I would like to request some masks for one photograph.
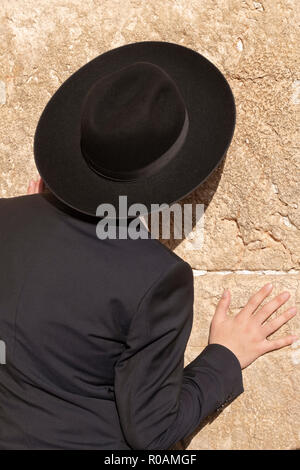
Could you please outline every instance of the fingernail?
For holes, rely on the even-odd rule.
[[[290,297],[290,293],[286,291],[287,292],[283,292],[281,296],[283,300],[286,300]]]
[[[293,336],[293,343],[297,341],[298,339],[299,341],[299,336]]]
[[[272,283],[267,283],[269,284],[265,284],[267,285],[265,286],[267,290],[271,290],[273,287]]]
[[[222,295],[222,298],[226,298],[228,293],[228,289],[225,289]]]
[[[293,307],[289,309],[289,313],[291,314],[295,314],[297,312],[297,308],[295,307]]]

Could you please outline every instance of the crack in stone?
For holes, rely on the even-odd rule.
[[[267,77],[267,78],[271,77],[272,79],[272,75],[271,74],[267,74],[261,75],[254,77],[248,77],[250,76],[244,77],[238,74],[234,74],[229,72],[225,74],[231,79],[240,81],[245,82],[249,81],[254,82],[257,80],[260,80]]]
[[[265,231],[266,234],[277,243],[279,243],[288,253],[290,257],[290,263],[292,263],[292,253],[288,246],[284,242],[282,239],[275,237],[277,236],[273,234],[269,231]]]
[[[238,232],[237,237],[240,238],[243,244],[245,249],[250,249],[249,245],[250,245],[256,242],[261,242],[262,240],[257,239],[248,241],[248,242],[244,240],[241,229],[241,227],[238,221],[238,218],[234,216],[230,217],[227,216],[220,219],[234,222],[236,225]],[[264,233],[269,236],[272,240],[281,245],[287,252],[290,258],[290,262],[292,263],[292,253],[288,246],[287,245],[283,240],[277,237],[269,230],[262,230],[264,231],[260,231],[260,233]],[[251,251],[256,251],[265,249],[268,247],[259,247],[255,249]],[[290,220],[288,216],[284,216],[287,217],[290,223],[291,224],[297,228]],[[278,199],[282,202],[280,199],[278,193],[277,195]],[[284,205],[288,206],[288,203]],[[277,213],[281,215],[279,212]],[[243,253],[242,258],[244,254],[245,253]]]

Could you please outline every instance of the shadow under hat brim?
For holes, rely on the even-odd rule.
[[[152,204],[171,204],[183,198],[200,185],[219,164],[226,154],[234,133],[236,114],[234,99],[230,86],[221,72],[207,59],[191,49],[176,44],[165,42],[148,41],[125,45],[109,51],[88,62],[69,77],[54,94],[45,107],[38,122],[34,138],[34,155],[39,174],[56,197],[72,208],[88,215],[95,215],[97,207],[104,203],[113,204],[117,210],[119,203],[119,196],[126,195],[128,206],[137,203],[144,204],[150,213]],[[155,174],[142,177],[135,181],[126,182],[114,181],[98,175],[89,168],[81,153],[80,142],[80,123],[81,109],[86,93],[94,82],[102,76],[109,74],[137,61],[146,61],[159,65],[170,75],[177,85],[184,99],[189,118],[189,130],[184,143],[176,157]]]

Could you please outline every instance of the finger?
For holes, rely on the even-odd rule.
[[[266,341],[265,348],[265,352],[269,352],[275,350],[277,350],[290,345],[299,338],[295,335],[287,335],[287,336],[273,340],[264,340]]]
[[[37,194],[38,190],[38,180],[34,180],[33,183],[33,194]]]
[[[34,194],[35,184],[33,180],[30,180],[29,185],[27,190],[27,194]]]
[[[296,315],[297,311],[296,307],[292,307],[284,312],[284,313],[275,319],[271,321],[264,324],[263,326],[266,337],[270,335],[279,329],[286,323]]]
[[[257,308],[263,301],[271,292],[273,287],[271,283],[267,283],[269,284],[264,285],[260,290],[250,297],[250,298],[246,305],[241,311],[238,315],[243,316],[248,316],[252,315]]]
[[[263,323],[265,321],[279,308],[288,300],[290,296],[289,292],[286,291],[281,293],[273,299],[267,303],[256,313],[255,317],[259,323]]]
[[[222,320],[226,317],[229,307],[231,299],[230,291],[227,289],[225,289],[220,300],[219,300],[214,316],[214,320]]]
[[[42,193],[44,190],[44,183],[42,179],[40,177],[37,184],[37,191],[38,193]]]

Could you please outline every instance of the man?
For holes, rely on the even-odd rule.
[[[115,205],[119,195],[126,195],[130,204],[139,203],[151,210],[151,203],[172,203],[192,190],[204,180],[224,155],[232,137],[235,120],[235,108],[230,88],[221,73],[203,57],[187,48],[169,43],[144,42],[121,47],[100,56],[84,66],[66,81],[48,103],[38,123],[34,148],[37,167],[50,192],[40,193],[41,183],[30,185],[30,196],[0,200],[1,229],[0,234],[0,338],[6,345],[6,363],[0,366],[0,449],[167,449],[194,431],[205,417],[243,393],[242,370],[262,354],[291,344],[295,338],[293,334],[273,341],[267,338],[295,315],[295,310],[289,310],[274,320],[265,322],[288,299],[289,293],[283,293],[260,307],[273,288],[268,284],[255,293],[237,316],[229,317],[230,293],[225,291],[213,317],[207,348],[190,364],[183,369],[183,358],[193,321],[193,276],[190,266],[154,239],[98,239],[96,235],[97,207],[102,203]]]

